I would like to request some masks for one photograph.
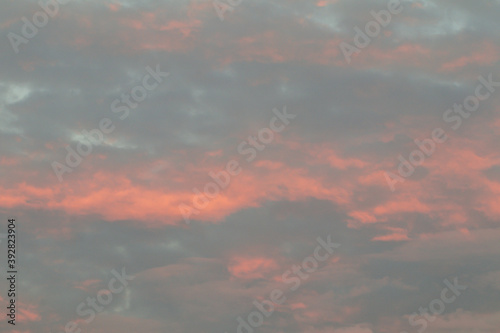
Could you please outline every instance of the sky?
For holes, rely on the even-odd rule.
[[[7,276],[8,219],[16,219],[16,326],[2,318],[0,331],[16,333],[117,333],[121,332],[210,333],[500,333],[500,116],[500,0],[59,0],[4,0],[0,2],[0,272],[0,306],[3,318],[10,300]]]

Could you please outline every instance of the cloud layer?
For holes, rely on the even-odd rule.
[[[18,220],[20,261],[18,332],[64,332],[66,323],[73,321],[85,332],[237,332],[238,321],[256,309],[252,302],[267,300],[272,289],[283,287],[283,273],[312,254],[319,238],[329,236],[342,247],[299,286],[256,331],[262,332],[355,333],[415,332],[424,325],[411,325],[412,315],[439,297],[445,281],[457,277],[468,289],[425,327],[437,333],[454,332],[498,333],[499,322],[500,156],[497,145],[500,138],[500,70],[499,1],[433,0],[401,1],[402,11],[347,62],[341,48],[342,43],[356,44],[356,27],[362,29],[389,5],[386,1],[319,0],[232,1],[221,20],[211,0],[165,0],[63,1],[32,38],[25,37],[27,21],[35,24],[42,7],[36,1],[4,1],[0,7],[0,209],[5,221],[12,216]],[[114,270],[124,268],[136,278],[88,324],[76,311],[79,304],[106,288]],[[448,136],[412,173],[390,189],[385,174],[399,175],[400,157],[409,161],[418,141],[430,138],[437,127]],[[67,152],[89,142],[81,132],[98,129],[103,118],[115,126],[76,167],[68,166]],[[210,174],[224,174],[230,161],[236,161],[242,170],[212,198],[204,194],[206,183],[217,183]],[[490,96],[480,101],[477,111],[454,111],[481,83],[480,76],[494,82],[480,90]],[[264,145],[262,132],[283,108],[296,116]],[[150,68],[170,73],[139,102],[136,97]],[[71,169],[59,180],[53,169],[54,161]],[[186,225],[182,204],[196,210]],[[27,39],[13,48],[12,34]],[[128,110],[117,112],[113,102],[118,99]],[[201,209],[193,203],[209,198]],[[2,293],[0,303],[6,306],[7,296]],[[5,321],[1,329],[12,329]]]

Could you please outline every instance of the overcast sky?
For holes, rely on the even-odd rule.
[[[256,308],[252,302],[269,300],[272,289],[284,290],[286,298],[254,331],[261,333],[471,333],[498,333],[500,325],[500,107],[500,0],[405,0],[393,8],[387,0],[237,0],[215,2],[205,0],[66,0],[54,7],[54,1],[1,0],[0,9],[0,232],[7,233],[7,218],[17,218],[18,309],[16,327],[2,320],[1,331],[23,333],[63,333],[67,323],[74,322],[83,333],[157,332],[162,333],[234,333]],[[76,312],[79,304],[97,295],[122,268],[135,278],[91,319]],[[329,235],[340,246],[292,290],[283,275],[294,265],[301,265]],[[467,287],[434,316],[411,316],[442,297],[446,279]],[[9,302],[6,279],[1,279],[0,292],[1,314]],[[7,242],[0,242],[0,270],[6,275]],[[373,12],[382,12],[382,24],[376,23]],[[210,198],[203,194],[207,186],[217,193]],[[95,133],[93,144],[83,133]]]

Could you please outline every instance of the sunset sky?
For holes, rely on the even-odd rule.
[[[500,0],[358,0],[60,0],[0,0],[0,233],[7,233],[7,218],[17,219],[18,308],[16,326],[0,321],[0,332],[27,333],[117,333],[402,333],[500,333]],[[271,292],[278,289],[287,297],[256,327],[239,325],[257,310],[254,303],[269,300]],[[318,253],[327,257],[291,290],[285,275]],[[91,317],[76,310],[88,298],[103,294],[114,297]],[[109,283],[123,270],[132,277],[120,292],[109,291]],[[6,314],[8,282],[3,277],[0,283],[0,317]],[[7,276],[7,241],[0,241],[0,276]],[[329,238],[339,246],[331,253],[322,244]],[[444,304],[439,314],[417,312]],[[448,285],[455,282],[464,287],[457,295]]]

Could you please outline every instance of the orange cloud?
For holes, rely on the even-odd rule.
[[[279,267],[274,259],[261,257],[252,257],[248,258],[244,257],[234,257],[228,266],[228,270],[232,276],[239,278],[246,279],[253,279],[262,278],[266,277],[269,273]]]

